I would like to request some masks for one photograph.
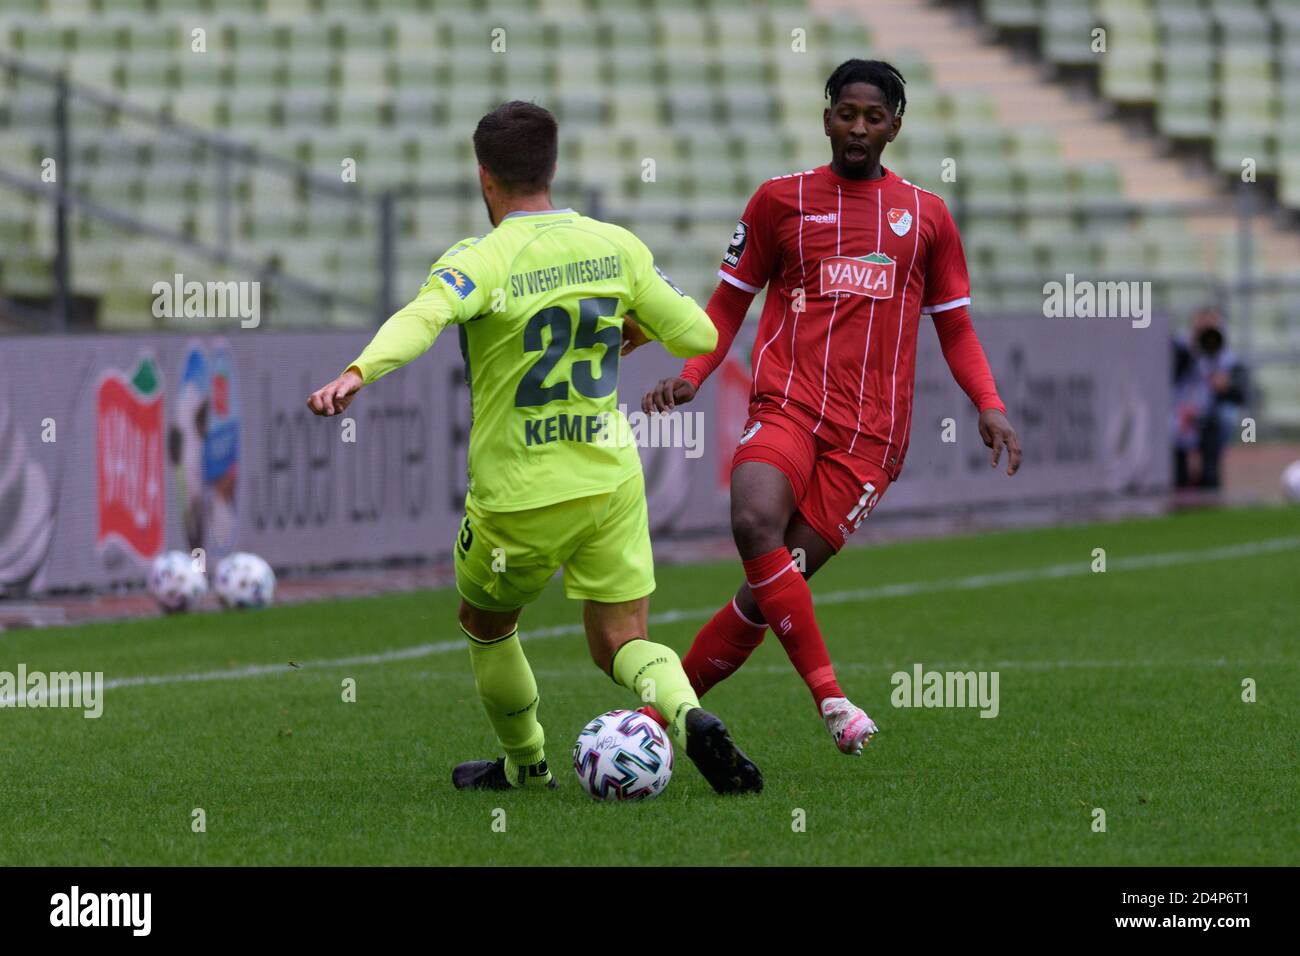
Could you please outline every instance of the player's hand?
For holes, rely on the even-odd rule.
[[[634,312],[628,311],[623,318],[622,341],[620,352],[620,356],[626,356],[635,349],[649,342],[650,339],[636,322]]]
[[[996,409],[987,409],[981,412],[979,420],[979,432],[985,444],[993,450],[991,467],[997,468],[1003,447],[1007,452],[1007,475],[1014,475],[1019,469],[1022,459],[1022,451],[1015,431],[1004,414]]]
[[[643,397],[642,411],[647,415],[657,411],[669,411],[677,405],[690,402],[695,396],[697,387],[689,381],[679,377],[670,377],[662,380]]]
[[[333,381],[310,395],[307,402],[309,408],[317,415],[331,416],[344,412],[364,383],[360,374],[352,368],[350,368]]]

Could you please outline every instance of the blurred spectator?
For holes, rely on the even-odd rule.
[[[1214,308],[1203,308],[1194,317],[1190,339],[1175,338],[1174,344],[1174,368],[1173,435],[1176,487],[1218,488],[1221,483],[1221,463],[1224,446],[1239,425],[1248,390],[1248,375],[1246,367],[1227,346],[1219,313]]]

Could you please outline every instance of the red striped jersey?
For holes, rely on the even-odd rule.
[[[778,405],[826,441],[880,465],[891,476],[898,477],[906,451],[911,422],[917,336],[920,317],[970,303],[969,276],[957,228],[942,199],[887,170],[878,180],[846,180],[824,167],[779,177],[763,182],[748,204],[718,271],[721,279],[752,293],[768,287],[752,355],[753,385],[751,412],[764,405]]]

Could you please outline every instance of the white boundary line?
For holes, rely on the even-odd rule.
[[[297,669],[330,669],[395,662],[460,651],[466,647],[466,641],[459,639],[412,646],[383,652],[301,663],[295,668],[285,664],[253,665],[240,668],[190,673],[133,676],[104,681],[103,689],[238,680],[281,674]],[[934,581],[907,582],[832,592],[813,597],[816,605],[854,604],[871,600],[959,590],[973,590],[1026,582],[1079,577],[1091,574],[1091,562],[1084,561]],[[1138,570],[1265,555],[1300,548],[1300,537],[1292,536],[1198,550],[1167,552],[1110,559],[1107,570]],[[649,624],[658,625],[711,618],[718,608],[714,607],[669,610],[649,615]],[[579,623],[535,629],[520,635],[525,642],[583,634],[583,628]],[[1079,662],[1072,664],[1065,662],[1022,662],[1020,666],[1065,667],[1137,667],[1141,662]],[[15,696],[0,697],[0,706],[12,706]],[[1017,666],[1008,660],[993,666]],[[39,700],[41,695],[29,695],[29,700]]]
[[[1176,670],[1216,670],[1236,665],[1224,658],[1212,660],[1204,659],[1174,661],[1145,659],[1135,660],[973,660],[951,661],[925,659],[925,671],[996,671],[1116,670],[1166,668]],[[882,675],[905,671],[910,675],[916,661],[882,663],[855,662],[835,664],[836,673],[877,673]],[[550,669],[532,668],[535,677],[552,682],[567,680],[607,680],[595,667],[578,669]],[[470,672],[434,671],[419,671],[408,674],[411,679],[428,680],[471,680]],[[762,665],[745,664],[744,672],[771,676],[796,675],[790,664]],[[1263,660],[1251,658],[1248,666],[1294,666],[1297,661],[1274,659]]]

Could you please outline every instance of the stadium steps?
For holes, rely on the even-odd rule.
[[[1002,44],[990,43],[985,31],[951,8],[910,0],[875,0],[865,13],[853,0],[816,0],[814,6],[829,17],[852,12],[865,18],[871,29],[876,54],[886,59],[923,55],[939,90],[979,92],[993,100],[999,122],[1010,128],[1033,124],[1052,130],[1060,157],[1073,168],[1090,163],[1114,163],[1120,173],[1123,197],[1141,204],[1162,201],[1201,203],[1221,208],[1221,215],[1186,216],[1188,230],[1204,243],[1203,258],[1208,262],[1218,258],[1222,240],[1236,234],[1231,218],[1235,205],[1216,175],[1163,154],[1160,140],[1135,132],[1121,120],[1109,115],[1109,105],[1072,96],[1039,65],[1021,63]],[[1300,236],[1293,230],[1278,227],[1269,217],[1261,216],[1255,220],[1257,249],[1271,274],[1293,270],[1300,259]]]
[[[1220,177],[1235,180],[1246,155],[1256,160],[1260,174],[1277,177],[1277,202],[1291,210],[1300,210],[1300,83],[1300,4],[1292,0],[980,0],[978,7],[986,23],[1036,38],[1047,62],[1095,70],[1103,96],[1117,104],[1151,109],[1158,132],[1176,141],[1193,141],[1209,148],[1208,155]],[[1089,32],[1098,25],[1107,28],[1110,48],[1103,57],[1088,49]]]

